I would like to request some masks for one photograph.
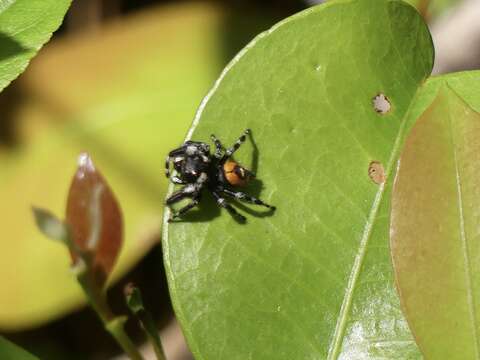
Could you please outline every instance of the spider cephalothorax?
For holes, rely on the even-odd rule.
[[[180,147],[170,152],[166,160],[166,176],[170,178],[170,172],[171,162],[177,173],[171,177],[171,182],[185,186],[167,198],[166,202],[169,206],[186,198],[192,201],[177,212],[172,212],[171,220],[182,215],[194,207],[199,203],[203,189],[210,191],[219,206],[224,208],[233,216],[239,220],[245,221],[245,217],[241,215],[225,200],[224,195],[243,201],[264,206],[275,211],[275,207],[269,205],[258,199],[239,191],[234,190],[233,187],[246,185],[250,179],[254,177],[254,174],[231,159],[233,154],[245,140],[250,131],[247,129],[231,148],[225,149],[217,138],[211,134],[211,138],[215,145],[215,152],[211,155],[209,145],[201,142],[187,141]]]

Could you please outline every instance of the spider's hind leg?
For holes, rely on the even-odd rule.
[[[247,135],[249,135],[251,131],[249,130],[251,129],[246,129],[244,132],[232,146],[226,150],[226,156],[229,157],[236,151],[240,148],[241,145],[245,142]]]
[[[235,208],[234,208],[218,193],[214,191],[212,193],[217,203],[217,205],[225,209],[229,212],[231,216],[235,218],[241,222],[245,222],[246,218],[242,215],[237,212]]]
[[[227,189],[223,189],[222,192],[232,197],[241,201],[249,203],[263,206],[271,209],[275,211],[276,207],[268,204],[259,199],[249,195],[243,192],[238,191],[234,191]]]

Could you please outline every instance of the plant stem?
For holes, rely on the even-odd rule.
[[[136,316],[153,347],[157,360],[166,360],[166,358],[155,322],[151,314],[144,306],[140,290],[131,283],[125,287],[126,303],[132,313]]]
[[[139,352],[135,345],[130,339],[126,333],[124,329],[124,325],[127,319],[127,316],[119,316],[112,319],[109,323],[105,323],[105,327],[115,339],[129,357],[133,360],[143,360],[143,358]]]
[[[152,344],[157,360],[167,360],[158,334],[158,331],[152,317],[149,312],[144,311],[137,315],[141,322],[141,324],[145,331],[149,340]]]
[[[102,321],[106,330],[110,333],[127,355],[133,360],[143,360],[142,356],[134,344],[126,333],[124,327],[127,317],[125,316],[114,316],[107,303],[104,293],[95,283],[90,271],[89,272],[86,267],[77,272],[77,278],[81,286],[85,293],[90,304]]]

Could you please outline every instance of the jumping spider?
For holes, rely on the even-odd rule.
[[[247,219],[240,214],[225,200],[224,195],[249,203],[265,206],[273,211],[276,208],[242,192],[231,189],[233,187],[246,185],[255,175],[231,159],[232,155],[237,151],[250,133],[248,128],[231,147],[225,150],[222,144],[213,134],[211,138],[215,146],[215,153],[210,155],[210,146],[204,142],[187,141],[180,147],[170,152],[166,159],[165,169],[167,178],[170,178],[170,163],[173,162],[173,166],[177,173],[170,180],[175,184],[186,185],[167,198],[166,203],[169,206],[186,198],[190,198],[191,202],[176,212],[172,212],[169,221],[181,216],[199,204],[202,191],[205,187],[211,193],[220,207],[224,208],[236,219],[243,222]]]

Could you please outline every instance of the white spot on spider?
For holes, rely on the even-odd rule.
[[[240,193],[236,193],[235,196],[237,199],[242,199],[244,196],[244,194]]]
[[[199,176],[198,182],[202,183],[206,181],[208,177],[206,173],[201,173],[200,178]]]
[[[181,157],[175,157],[174,162],[176,163],[180,162],[185,158]]]
[[[225,199],[221,198],[217,200],[217,202],[219,205],[223,205],[225,203]]]
[[[186,150],[186,154],[189,155],[194,155],[197,151],[197,147],[193,145],[189,145],[191,146],[187,146]]]
[[[190,184],[190,185],[185,186],[184,191],[186,193],[193,193],[195,190],[195,186]]]
[[[181,184],[183,183],[181,179],[177,176],[173,176],[175,177],[172,177],[172,181],[177,184]]]
[[[375,111],[378,113],[383,115],[387,113],[391,110],[391,105],[390,100],[382,93],[378,93],[372,100],[373,106]]]

